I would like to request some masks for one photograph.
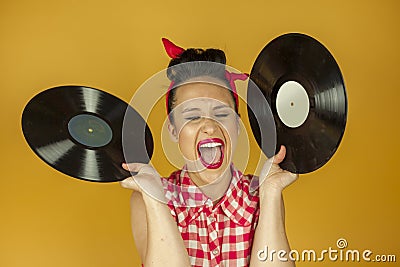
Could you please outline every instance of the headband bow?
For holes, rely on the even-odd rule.
[[[173,59],[177,58],[186,50],[174,44],[169,40],[165,38],[162,38],[162,41],[167,54],[168,54],[169,57]]]
[[[233,93],[237,109],[239,105],[239,101],[235,83],[236,80],[242,80],[242,81],[246,80],[249,76],[248,74],[238,73],[229,72],[228,70],[225,70],[225,77],[229,83],[231,89]],[[169,40],[165,38],[161,38],[167,55],[172,59],[180,58],[178,57],[186,50],[176,45]],[[174,81],[171,81],[166,96],[166,109],[168,113],[168,104],[169,94],[174,85]]]

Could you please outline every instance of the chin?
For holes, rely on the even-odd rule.
[[[226,163],[228,162],[223,162],[221,166],[217,168],[212,169],[204,167],[201,162],[200,164],[202,168],[198,173],[199,177],[204,184],[206,184],[219,183],[224,176],[224,174],[228,171],[229,171],[230,164]]]

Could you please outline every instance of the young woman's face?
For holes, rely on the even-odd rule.
[[[234,149],[236,145],[239,132],[239,126],[237,114],[234,110],[234,101],[229,91],[225,88],[215,84],[199,82],[182,85],[176,90],[175,99],[175,106],[172,112],[173,120],[173,124],[169,125],[170,132],[178,143],[181,152],[184,157],[188,170],[194,174],[194,182],[199,186],[211,183],[218,180],[229,167]]]

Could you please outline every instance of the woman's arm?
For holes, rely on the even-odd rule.
[[[145,267],[156,266],[190,266],[189,257],[178,229],[176,223],[171,215],[170,210],[166,204],[160,200],[163,189],[159,179],[161,179],[152,168],[147,165],[141,164],[131,164],[125,167],[139,173],[133,177],[128,178],[121,182],[121,186],[137,191],[132,194],[131,203],[131,215],[132,229],[138,251],[142,258],[143,263]],[[138,180],[141,186],[138,186]]]
[[[269,266],[274,266],[290,267],[295,266],[294,262],[289,259],[290,248],[287,239],[285,227],[285,212],[282,194],[282,190],[297,179],[297,175],[282,170],[278,165],[284,159],[286,151],[282,145],[280,152],[274,158],[272,164],[268,161],[260,175],[260,182],[263,176],[267,178],[259,186],[260,208],[260,215],[253,242],[250,267]]]

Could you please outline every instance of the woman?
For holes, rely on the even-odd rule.
[[[166,96],[168,119],[168,128],[172,141],[177,142],[186,165],[166,179],[161,179],[155,170],[149,165],[133,163],[123,165],[124,169],[139,173],[121,182],[122,186],[133,190],[131,201],[132,229],[136,245],[145,267],[146,266],[295,266],[288,258],[289,247],[285,232],[282,190],[296,180],[297,176],[281,169],[278,164],[285,158],[285,148],[281,147],[280,151],[274,158],[267,161],[260,175],[263,181],[253,193],[254,183],[258,178],[243,174],[235,168],[231,160],[234,152],[239,133],[238,98],[234,83],[235,79],[245,79],[243,75],[230,73],[226,68],[226,59],[223,51],[215,49],[182,49],[163,38],[165,48],[171,59],[167,73],[171,83]],[[279,258],[269,258],[265,261],[260,261],[257,252],[267,246],[269,251],[282,251]]]

